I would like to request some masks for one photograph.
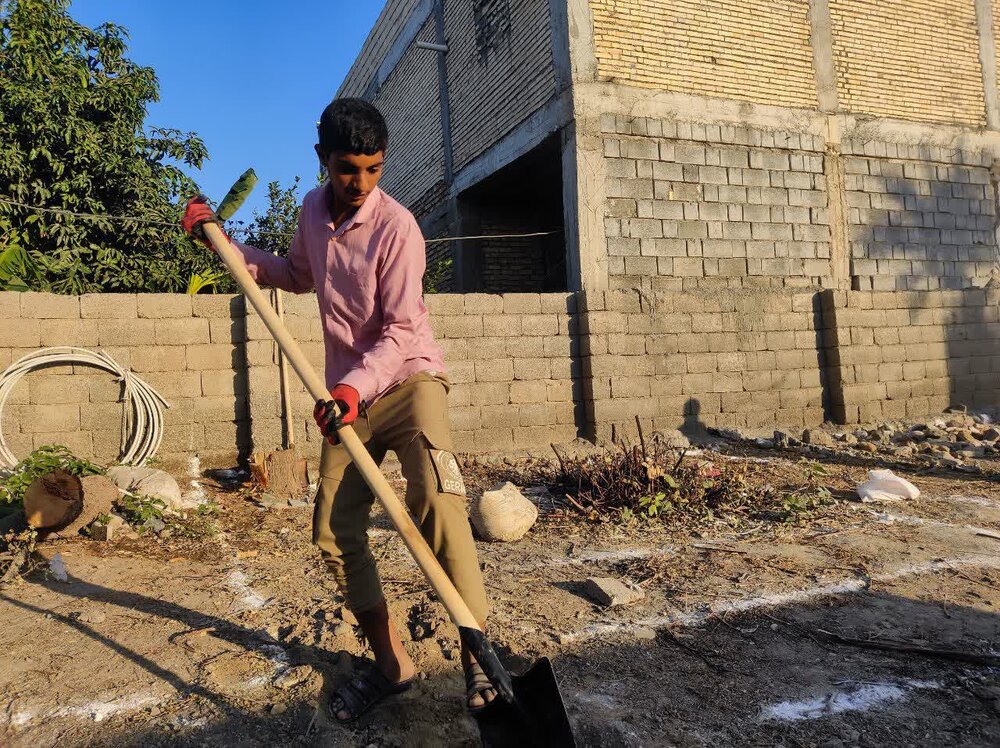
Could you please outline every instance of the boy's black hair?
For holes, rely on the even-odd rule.
[[[334,152],[341,152],[353,154],[372,155],[387,148],[388,132],[384,118],[374,106],[365,100],[356,98],[340,98],[332,101],[324,110],[318,124],[318,146],[320,151],[327,156]]]

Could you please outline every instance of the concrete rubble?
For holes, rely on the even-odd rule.
[[[941,416],[910,423],[892,421],[862,427],[812,428],[803,431],[800,439],[784,431],[774,431],[772,438],[764,438],[736,429],[713,429],[712,433],[731,441],[747,442],[764,449],[776,448],[781,449],[798,448],[821,452],[852,452],[920,462],[938,467],[976,473],[982,469],[973,461],[1000,455],[1000,430],[989,413],[971,414],[962,409],[956,409]]]
[[[644,591],[637,587],[628,585],[618,580],[611,578],[588,578],[584,590],[587,595],[598,604],[605,607],[614,607],[628,605],[642,600],[645,596]]]

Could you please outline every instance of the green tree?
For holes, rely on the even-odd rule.
[[[184,291],[192,274],[210,271],[218,261],[177,229],[185,198],[197,192],[197,185],[180,170],[182,165],[199,168],[208,153],[196,134],[145,126],[148,105],[158,100],[158,82],[153,70],[127,59],[127,30],[111,22],[91,29],[71,19],[68,0],[0,0],[0,256],[9,249],[18,262],[6,273],[32,287],[67,293],[106,291]],[[97,215],[97,219],[85,219],[58,212],[40,212],[12,205],[11,201],[44,208]],[[137,220],[113,221],[105,216],[127,216]],[[20,277],[27,270],[32,277]]]
[[[283,256],[287,255],[300,215],[301,203],[298,197],[299,177],[295,177],[291,187],[283,188],[278,181],[273,181],[268,184],[268,206],[263,215],[255,210],[251,221],[244,227],[235,229],[236,238],[240,239],[251,245]]]

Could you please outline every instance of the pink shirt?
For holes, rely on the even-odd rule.
[[[434,341],[422,295],[422,280],[426,263],[424,238],[411,212],[376,187],[353,216],[335,229],[327,207],[327,183],[310,191],[304,199],[298,224],[287,259],[234,241],[255,281],[295,293],[305,293],[315,288],[324,330],[326,383],[329,389],[340,382],[356,388],[363,402],[372,403],[390,387],[423,370],[444,371],[442,351]]]

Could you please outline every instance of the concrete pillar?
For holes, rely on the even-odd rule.
[[[832,24],[828,0],[809,0],[809,18],[811,29],[811,43],[813,54],[814,75],[816,83],[818,107],[822,112],[836,112],[839,108],[839,99],[837,87],[837,77],[834,59],[832,36]]]
[[[824,171],[826,182],[831,241],[830,272],[835,288],[846,290],[851,289],[851,266],[848,212],[845,176],[841,147],[840,121],[838,115],[831,114],[828,118],[827,125],[826,146],[824,158]]]
[[[996,42],[993,27],[991,0],[976,0],[975,4],[979,41],[979,56],[981,64],[984,92],[986,124],[989,129],[996,130],[1000,129],[1000,91],[998,91],[998,79],[996,57]]]

